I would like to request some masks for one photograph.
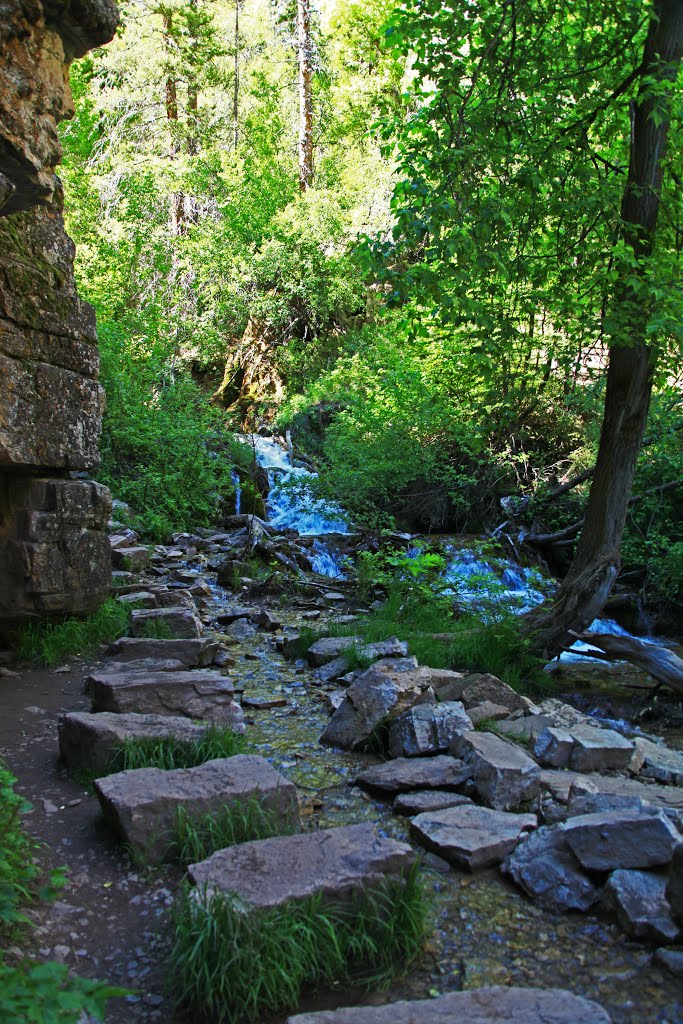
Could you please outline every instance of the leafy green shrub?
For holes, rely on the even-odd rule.
[[[389,882],[373,892],[355,893],[344,903],[325,902],[318,896],[277,908],[245,912],[227,896],[183,888],[173,911],[174,943],[170,960],[170,985],[178,1003],[193,1019],[221,1024],[246,1024],[262,1017],[296,1008],[305,989],[320,989],[341,983],[381,987],[418,957],[425,936],[426,904],[416,868],[401,882]]]
[[[17,651],[20,657],[35,661],[48,667],[58,665],[71,656],[86,654],[102,643],[111,643],[128,632],[131,611],[125,606],[110,597],[93,615],[80,619],[70,618],[58,623],[46,623],[30,624],[22,628],[18,638]]]
[[[0,847],[0,933],[15,923],[26,921],[18,908],[30,899],[40,872],[34,862],[35,843],[31,841],[21,826],[21,815],[30,810],[30,804],[13,790],[16,779],[0,761],[0,836],[2,840]]]

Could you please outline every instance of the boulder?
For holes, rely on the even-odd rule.
[[[471,776],[471,769],[455,758],[447,755],[439,755],[434,757],[420,759],[400,758],[369,767],[356,776],[354,781],[362,787],[390,793],[424,789],[456,790],[463,786]]]
[[[250,842],[219,851],[200,863],[189,865],[188,874],[193,883],[236,897],[243,908],[277,907],[318,895],[326,902],[343,901],[356,891],[378,889],[388,880],[400,881],[414,862],[415,854],[408,844],[382,837],[372,824],[360,824]]]
[[[234,622],[241,619],[250,619],[259,611],[255,607],[241,606],[233,606],[235,607],[222,609],[215,617],[217,622],[222,625],[229,625]]]
[[[349,637],[325,637],[318,640],[308,648],[307,657],[313,667],[319,667],[337,658],[346,651],[363,643],[363,638],[359,636],[351,636]]]
[[[617,870],[610,877],[605,887],[604,907],[614,913],[620,926],[632,938],[655,943],[676,941],[679,934],[678,925],[674,922],[666,895],[666,877],[649,872],[633,870]]]
[[[429,811],[435,811],[450,807],[473,803],[469,798],[461,794],[440,790],[426,790],[421,791],[401,793],[394,798],[393,809],[396,813],[412,816]]]
[[[234,808],[238,812],[255,799],[283,830],[299,823],[298,802],[294,785],[284,778],[263,758],[250,755],[236,755],[229,758],[213,760],[194,768],[169,770],[150,768],[130,770],[96,780],[94,785],[106,823],[149,862],[158,862],[172,855],[178,809],[182,807],[189,820],[197,822],[208,814],[219,814],[226,809]]]
[[[156,629],[163,632],[176,639],[189,639],[202,637],[202,628],[200,620],[194,611],[188,607],[181,606],[134,610],[131,614],[131,633],[134,638],[144,637]]]
[[[139,591],[139,590],[117,596],[117,601],[122,604],[126,605],[131,604],[136,606],[137,608],[150,609],[157,607],[157,599],[154,593],[147,591]]]
[[[501,705],[495,704],[489,701],[484,701],[483,703],[468,707],[467,714],[473,726],[477,726],[482,722],[487,722],[492,721],[496,722],[507,719],[509,715],[509,709]]]
[[[665,785],[683,786],[683,751],[673,750],[663,745],[638,737],[634,741],[634,760],[630,763],[631,770],[641,778],[654,780]]]
[[[210,666],[219,648],[218,642],[208,638],[181,640],[138,639],[126,637],[118,640],[107,649],[107,657],[116,662],[127,662],[144,659],[179,660],[189,668]]]
[[[322,683],[334,681],[345,675],[349,667],[349,662],[347,658],[342,655],[336,658],[315,670],[315,679]]]
[[[392,757],[409,757],[429,755],[448,751],[456,736],[472,730],[472,723],[461,702],[445,702],[436,704],[421,704],[412,708],[394,720],[389,728],[389,751]]]
[[[548,989],[492,987],[444,994],[436,998],[409,1002],[394,1002],[380,1006],[366,1006],[345,1008],[329,1011],[315,1011],[290,1017],[285,1024],[418,1024],[519,1024],[610,1024],[610,1017],[598,1004],[561,989]]]
[[[243,716],[239,705],[234,702],[235,693],[233,684],[217,671],[196,670],[170,673],[96,672],[86,678],[85,691],[91,698],[93,712],[103,712],[174,715],[203,720],[229,727],[238,732],[244,732]]]
[[[670,906],[673,917],[678,924],[683,928],[683,842],[677,846],[672,859],[671,872],[668,883],[666,893]]]
[[[533,748],[534,757],[544,766],[559,768],[565,768],[569,765],[574,747],[574,737],[568,729],[560,727],[546,727],[536,736]]]
[[[243,618],[239,618],[231,623],[226,629],[226,635],[234,641],[239,642],[250,638],[254,636],[256,632],[256,626],[250,620]]]
[[[111,551],[112,559],[112,564],[114,569],[121,570],[133,573],[137,573],[149,567],[150,561],[150,553],[148,548],[143,546],[138,546],[134,547],[126,547]]]
[[[572,778],[570,793],[572,799],[581,794],[608,794],[635,797],[663,808],[683,812],[683,788],[679,787],[659,785],[655,783],[621,776],[607,776],[594,773],[584,774],[565,772],[557,772],[556,776],[563,775]]]
[[[471,767],[474,784],[481,799],[489,806],[498,810],[512,810],[537,801],[540,791],[540,770],[537,764],[521,749],[509,741],[491,733],[473,731],[457,737],[451,747],[453,753]]]
[[[601,772],[627,769],[633,754],[633,743],[613,730],[594,728],[587,726],[571,727],[574,744],[569,767],[580,772]]]
[[[507,708],[509,712],[521,711],[525,713],[527,709],[525,699],[505,683],[490,673],[483,673],[466,676],[460,698],[467,709],[487,701]]]
[[[69,771],[81,770],[104,773],[108,770],[114,754],[128,739],[161,740],[173,737],[184,742],[200,741],[208,726],[191,722],[187,718],[156,715],[134,714],[119,714],[108,712],[96,714],[80,712],[60,714],[58,722],[59,748],[61,757]]]
[[[321,743],[348,749],[352,749],[365,746],[378,728],[386,725],[416,704],[436,703],[428,672],[420,668],[409,671],[400,671],[400,662],[397,670],[389,658],[371,667],[356,677],[347,690],[346,698],[334,714],[320,738]]]
[[[670,863],[675,848],[681,837],[676,828],[663,812],[645,813],[634,811],[608,811],[608,812],[583,815],[568,819],[564,826],[564,834],[568,845],[585,869],[599,871],[611,871],[622,868],[644,869],[663,866]]]
[[[567,846],[561,824],[540,828],[522,841],[503,863],[502,870],[528,895],[553,910],[566,911],[587,911],[600,897],[600,889],[583,872],[578,861]]]
[[[536,827],[537,820],[534,814],[512,814],[475,805],[471,803],[418,814],[411,822],[411,831],[421,843],[447,860],[473,871],[500,863],[516,846],[524,832]]]

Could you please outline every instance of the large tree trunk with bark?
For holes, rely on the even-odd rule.
[[[644,50],[638,97],[631,109],[630,168],[621,208],[621,240],[632,249],[637,262],[625,271],[613,298],[613,320],[620,326],[613,333],[610,348],[604,414],[598,455],[583,528],[570,570],[552,602],[529,615],[524,628],[533,638],[534,647],[551,657],[571,643],[570,632],[582,632],[602,609],[619,572],[621,543],[636,464],[646,426],[656,354],[647,339],[647,324],[652,311],[633,286],[634,277],[645,283],[648,259],[653,252],[670,118],[670,92],[675,82],[683,48],[683,0],[656,0]]]

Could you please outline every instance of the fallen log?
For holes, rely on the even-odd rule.
[[[669,649],[649,643],[631,636],[619,636],[588,631],[580,634],[572,633],[575,638],[596,648],[615,660],[625,660],[646,672],[660,684],[683,696],[683,660]]]

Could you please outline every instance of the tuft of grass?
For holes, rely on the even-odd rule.
[[[196,767],[210,760],[226,758],[247,752],[247,742],[244,736],[226,727],[211,725],[198,740],[189,741],[170,736],[157,740],[128,738],[115,756],[123,766],[112,770],[123,770],[153,767],[169,770]]]
[[[163,619],[149,618],[143,625],[138,635],[140,638],[164,640],[177,639],[175,635],[167,622]]]
[[[18,655],[24,659],[34,661],[49,668],[64,662],[69,657],[88,653],[102,643],[111,643],[128,633],[130,617],[129,609],[109,597],[93,615],[82,618],[70,618],[58,623],[41,622],[22,627],[16,647]]]
[[[221,811],[208,813],[199,818],[191,818],[183,806],[177,808],[174,837],[172,843],[174,857],[178,859],[183,867],[204,860],[217,850],[249,841],[269,838],[276,835],[291,834],[294,830],[294,823],[285,821],[269,807],[263,805],[257,796],[233,805],[225,805]]]
[[[326,901],[319,895],[283,907],[245,911],[228,895],[183,887],[171,915],[174,939],[170,960],[170,987],[178,1006],[188,1013],[189,1019],[216,1024],[249,1024],[267,1015],[290,1011],[299,1004],[303,990],[317,990],[341,983],[383,988],[416,959],[423,945],[426,933],[427,906],[416,866],[400,881],[387,881],[377,890],[353,893],[344,901]]]

